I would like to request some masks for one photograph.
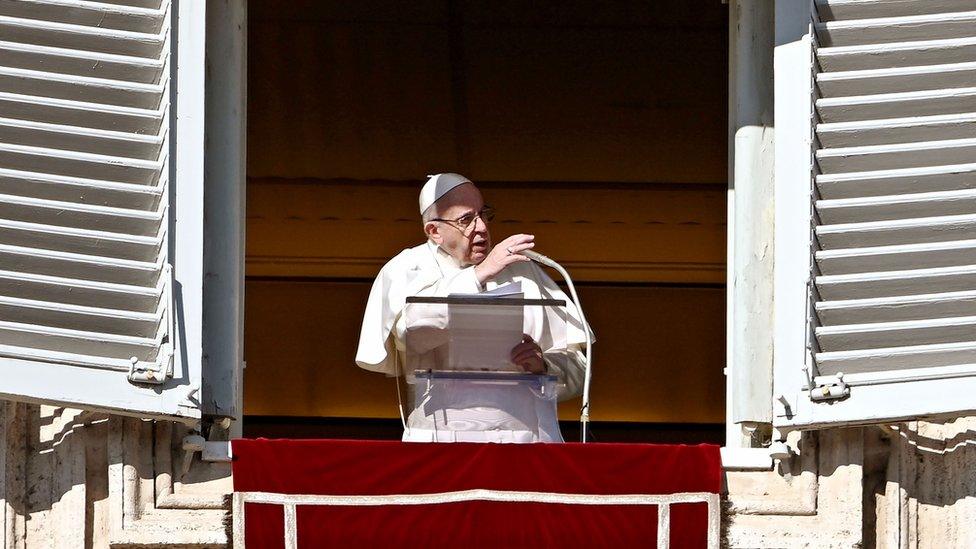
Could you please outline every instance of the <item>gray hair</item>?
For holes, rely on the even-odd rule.
[[[423,226],[432,221],[436,218],[440,216],[440,210],[439,212],[438,202],[435,202],[423,212],[422,216],[422,220]]]

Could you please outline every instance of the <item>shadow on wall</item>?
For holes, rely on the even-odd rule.
[[[90,538],[96,526],[92,509],[108,498],[108,440],[109,418],[106,414],[6,401],[0,402],[0,465],[0,497],[9,507],[4,526],[8,535],[14,536],[6,542],[16,547],[20,543],[32,544],[28,537],[38,536],[37,545],[56,546],[76,545]],[[58,532],[30,525],[35,520],[42,521],[36,524],[71,524],[73,528]],[[83,516],[85,524],[76,524]]]
[[[889,435],[892,454],[888,459],[887,480],[899,480],[908,491],[907,496],[921,504],[937,506],[953,505],[967,498],[976,497],[976,437],[976,417],[968,417],[938,422],[911,422],[892,426],[886,430]]]
[[[919,545],[950,547],[970,546],[974,530],[972,501],[976,496],[976,477],[973,473],[976,462],[976,417],[966,417],[942,421],[917,421],[888,426],[866,427],[864,471],[864,546],[872,547],[892,532],[917,539]]]
[[[787,461],[778,463],[775,472],[742,472],[726,471],[724,475],[723,546],[806,546],[829,538],[836,544],[854,543],[859,547],[874,547],[907,536],[917,538],[919,546],[944,547],[971,546],[973,503],[976,493],[976,418],[968,417],[940,422],[910,422],[894,425],[837,428],[791,434],[799,453]]]
[[[128,521],[159,507],[185,492],[191,494],[193,487],[226,480],[227,468],[195,466],[184,472],[182,442],[188,428],[180,424],[65,408],[13,402],[0,400],[0,500],[10,510],[0,514],[4,521],[0,539],[4,547],[72,547],[107,546],[111,515],[125,507]]]
[[[818,455],[815,464],[804,462],[803,471],[812,471],[822,478],[833,476],[838,468],[850,465],[863,465],[865,514],[877,498],[892,497],[891,485],[896,485],[904,491],[901,497],[918,504],[940,507],[951,506],[967,498],[976,498],[976,475],[972,474],[976,466],[976,416],[940,421],[916,421],[897,424],[844,428],[805,433],[802,441],[820,440],[813,448]],[[845,444],[836,444],[842,436]],[[788,470],[781,469],[780,474],[789,474]]]

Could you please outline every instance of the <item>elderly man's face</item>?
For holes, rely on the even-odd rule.
[[[485,259],[491,246],[489,230],[485,221],[478,215],[484,206],[484,202],[480,192],[473,184],[468,183],[457,186],[442,197],[436,204],[438,217],[444,221],[432,221],[425,224],[425,231],[430,239],[463,265],[478,265]],[[467,216],[475,219],[466,228],[456,220],[463,220]]]

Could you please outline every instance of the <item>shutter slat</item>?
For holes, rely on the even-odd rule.
[[[829,200],[818,200],[815,206],[822,224],[833,224],[929,217],[935,214],[950,215],[976,214],[976,190],[937,192],[901,195]]]
[[[920,192],[935,192],[971,189],[976,188],[976,164],[961,164],[955,165],[844,173],[819,175],[814,179],[821,198],[830,199],[850,198],[904,194],[916,194]]]
[[[9,169],[29,171],[43,165],[47,173],[72,177],[98,178],[113,182],[135,184],[152,185],[160,174],[164,160],[144,160],[38,147],[0,143],[0,164]]]
[[[825,275],[834,275],[888,271],[898,271],[918,269],[929,269],[976,264],[976,240],[960,240],[955,241],[861,248],[846,248],[831,250],[818,250],[814,257],[819,271]]]
[[[166,41],[166,32],[145,33],[108,29],[80,25],[21,18],[0,15],[0,35],[7,41],[44,46],[150,58],[160,58]]]
[[[159,9],[164,4],[164,0],[98,0],[100,3],[132,7],[138,7],[150,9]]]
[[[976,290],[905,296],[900,296],[817,302],[815,309],[821,323],[829,325],[900,321],[907,320],[923,320],[927,318],[941,318],[965,316],[974,310],[976,303]]]
[[[153,338],[143,338],[123,335],[20,323],[0,320],[0,340],[6,345],[22,348],[25,355],[31,349],[47,351],[63,351],[70,348],[77,354],[92,357],[113,357],[109,364],[124,360],[128,357],[134,357],[142,361],[151,361],[155,359],[159,349],[159,342]]]
[[[822,21],[879,18],[883,17],[906,16],[968,11],[976,9],[976,3],[970,0],[816,0],[815,4],[818,15]]]
[[[898,93],[818,99],[816,103],[817,112],[824,123],[835,123],[889,119],[903,117],[921,117],[942,115],[954,113],[976,112],[976,87],[917,91]]]
[[[949,343],[971,340],[976,332],[976,316],[959,317],[890,322],[879,322],[863,324],[827,326],[817,327],[815,333],[821,350],[825,352],[854,349],[865,349]]]
[[[967,112],[954,114],[892,119],[857,121],[838,123],[819,123],[816,128],[817,137],[823,147],[838,147],[861,146],[916,142],[930,140],[943,140],[976,138],[976,113]]]
[[[88,254],[121,259],[148,262],[158,257],[163,236],[143,236],[41,224],[0,219],[0,241],[15,246],[33,246],[51,250]]]
[[[162,317],[160,313],[149,313],[119,309],[85,306],[68,303],[52,302],[26,299],[0,295],[0,320],[69,329],[93,331],[105,334],[112,334],[146,338],[155,337]]]
[[[841,46],[863,44],[874,44],[928,40],[940,40],[971,37],[976,26],[976,11],[959,12],[848,20],[817,23],[815,29],[821,46]]]
[[[964,238],[968,239],[976,238],[976,215],[958,215],[921,218],[875,221],[829,225],[822,224],[816,227],[816,235],[822,249],[827,250],[843,248],[887,246],[948,241]]]
[[[163,110],[143,109],[12,93],[0,92],[0,116],[17,119],[132,133],[157,134],[165,117]]]
[[[140,210],[157,210],[166,182],[166,174],[162,174],[162,180],[151,186],[120,183],[94,179],[60,176],[35,172],[4,169],[0,168],[0,194],[5,194],[23,197],[32,197],[41,200],[69,201],[80,204],[90,204],[116,208]]]
[[[817,59],[822,70],[826,72],[877,69],[899,67],[908,67],[963,62],[976,58],[976,38],[966,37],[946,40],[931,40],[893,44],[871,44],[852,46],[818,48]]]
[[[36,67],[42,67],[44,71],[77,76],[107,80],[121,80],[147,84],[158,83],[165,63],[158,59],[124,56],[3,41],[0,41],[0,63],[7,67],[29,70]]]
[[[148,287],[108,283],[82,279],[49,276],[25,272],[9,271],[0,271],[0,295],[39,301],[49,301],[68,304],[111,309],[129,309],[133,311],[146,313],[158,310],[162,293],[160,287]]]
[[[61,74],[43,71],[16,68],[0,67],[0,89],[8,92],[29,95],[36,95],[59,99],[106,104],[143,109],[157,109],[165,91],[164,84],[148,84]]]
[[[5,118],[0,118],[0,141],[12,144],[44,147],[102,155],[110,155],[147,160],[153,160],[158,157],[163,141],[163,135],[148,135],[52,124]]]
[[[816,158],[822,174],[853,172],[858,171],[872,171],[953,164],[961,164],[976,158],[976,138],[956,140],[853,147],[839,147],[817,151]]]
[[[98,231],[147,236],[153,236],[159,233],[163,212],[125,209],[5,195],[0,195],[0,219],[6,220],[32,222],[57,226],[81,228]]]
[[[816,82],[822,93],[834,97],[906,92],[950,88],[971,87],[976,85],[976,62],[957,63],[923,66],[916,66],[822,73],[817,75]]]
[[[969,340],[956,343],[910,346],[891,347],[850,351],[824,352],[815,355],[820,373],[824,375],[831,375],[839,373],[890,371],[894,369],[933,368],[976,363],[976,341]]]
[[[815,282],[821,299],[830,300],[844,300],[927,294],[934,288],[950,292],[963,291],[976,287],[976,264],[928,269],[918,269],[899,271],[872,272],[838,275],[825,275],[816,277]]]
[[[40,350],[28,347],[21,347],[0,344],[0,355],[9,359],[25,359],[35,361],[40,353],[46,360],[60,364],[76,365],[97,370],[103,370],[127,373],[131,364],[131,359],[113,359],[46,349]]]
[[[87,280],[117,284],[144,286],[155,286],[159,281],[162,270],[160,263],[152,262],[136,261],[105,256],[91,255],[38,248],[15,246],[0,243],[0,265],[9,270],[14,269],[28,273],[54,276],[83,278]]]
[[[29,3],[9,0],[2,0],[0,4],[0,14],[7,16],[75,24],[144,33],[157,33],[163,24],[163,10],[130,6],[119,4],[106,4],[94,1],[62,0],[35,0]]]

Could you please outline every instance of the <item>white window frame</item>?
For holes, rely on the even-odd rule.
[[[772,421],[770,398],[772,391],[772,286],[773,254],[754,251],[772,249],[773,233],[769,218],[772,206],[772,136],[774,132],[772,116],[772,46],[774,38],[774,5],[764,0],[730,0],[729,5],[729,171],[727,242],[726,389],[726,443],[722,450],[723,467],[731,470],[770,469],[773,465],[767,448],[754,448],[754,429]]]
[[[228,2],[208,3],[206,7],[206,62],[205,127],[206,155],[203,168],[206,187],[203,197],[204,218],[202,247],[204,276],[202,284],[203,297],[202,310],[203,414],[215,417],[235,418],[230,430],[232,436],[241,437],[243,416],[245,224],[246,196],[246,64],[247,9],[245,0],[233,0]]]
[[[174,14],[178,19],[173,27],[176,32],[170,40],[177,40],[176,61],[177,80],[173,127],[177,137],[175,141],[171,194],[174,211],[170,213],[175,232],[171,249],[174,278],[173,303],[177,335],[175,353],[176,365],[182,365],[188,379],[193,380],[187,396],[196,399],[198,406],[194,418],[201,417],[203,362],[202,364],[203,266],[204,214],[203,210],[205,142],[204,135],[205,91],[205,5],[175,0],[173,7],[179,10]]]

